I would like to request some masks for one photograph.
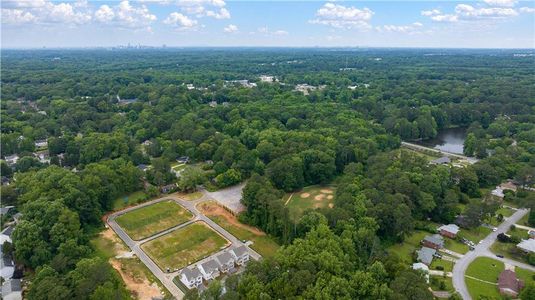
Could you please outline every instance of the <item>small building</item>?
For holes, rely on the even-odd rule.
[[[226,273],[230,270],[234,268],[235,259],[234,259],[233,255],[228,252],[224,252],[217,256],[216,258],[218,261],[220,265],[220,270],[222,273]]]
[[[232,256],[234,257],[236,264],[240,265],[244,265],[250,258],[250,256],[246,246],[242,245],[243,246],[233,248],[229,251]]]
[[[422,245],[426,247],[432,248],[437,250],[443,248],[444,248],[444,240],[442,236],[438,234],[433,234],[435,235],[426,236],[422,241]]]
[[[522,240],[518,245],[517,243],[517,248],[518,248],[524,252],[527,253],[535,252],[535,239],[530,239],[532,238],[526,240]]]
[[[48,143],[46,139],[41,139],[43,140],[36,140],[34,143],[36,148],[44,148],[48,147]]]
[[[0,210],[0,216],[3,216],[7,214],[10,210],[14,208],[14,206],[4,206],[6,207],[1,207]]]
[[[529,230],[528,233],[530,239],[535,239],[535,230]]]
[[[189,83],[190,84],[186,84],[186,88],[189,90],[194,90],[195,88],[195,86],[193,84]]]
[[[274,76],[262,75],[260,76],[259,77],[260,81],[262,82],[273,83],[271,82],[276,82],[279,80]]]
[[[5,158],[4,159],[8,166],[12,166],[16,164],[18,162],[19,158],[20,157],[16,154],[12,154],[14,155],[5,156]]]
[[[437,229],[440,235],[445,236],[451,238],[455,238],[459,231],[459,226],[458,226],[454,224],[450,224],[446,225],[443,225]]]
[[[187,156],[180,156],[182,157],[178,157],[176,160],[177,162],[185,164],[189,162],[190,158]]]
[[[6,176],[1,176],[0,179],[1,177],[0,181],[1,179],[1,184],[2,186],[6,186],[10,185],[11,181],[10,178],[9,178]]]
[[[431,161],[430,160],[430,164],[439,165],[449,164],[451,163],[451,159],[449,157],[445,156],[442,157]]]
[[[213,108],[217,107],[218,103],[215,101],[210,101],[209,104],[209,106]]]
[[[173,192],[177,187],[176,183],[174,183],[172,184],[166,185],[161,187],[160,189],[161,193],[167,194]]]
[[[11,226],[6,227],[0,234],[0,246],[4,244],[4,242],[7,242],[12,243],[11,236],[14,230],[14,227],[10,225]]]
[[[219,269],[220,265],[217,261],[213,259],[209,259],[209,260],[201,264],[200,263],[199,269],[202,274],[204,279],[208,281],[208,280],[212,280],[220,276],[220,272]]]
[[[139,169],[144,172],[146,172],[148,170],[148,166],[144,164],[140,164],[136,167]]]
[[[199,287],[202,284],[203,276],[197,267],[190,269],[186,267],[181,270],[180,275],[180,280],[186,287],[190,289]]]
[[[0,276],[5,280],[11,279],[13,276],[15,270],[15,266],[13,261],[11,257],[0,252],[2,257],[1,256],[0,265]]]
[[[503,199],[505,195],[502,188],[498,186],[493,190],[491,191],[491,195],[496,196],[496,197],[501,198]]]
[[[498,286],[500,294],[509,296],[514,298],[517,297],[520,291],[524,287],[524,283],[522,280],[518,279],[515,272],[510,270],[505,270],[500,273],[498,280]]]
[[[436,254],[436,249],[431,248],[427,247],[422,247],[421,249],[417,251],[417,261],[422,263],[428,266],[431,264],[433,259]]]
[[[1,292],[3,300],[21,300],[22,298],[22,283],[21,279],[13,279],[5,281],[2,285]]]
[[[425,276],[427,283],[429,283],[429,267],[423,263],[415,263],[412,265],[412,269],[415,270],[422,272]]]
[[[40,151],[33,153],[34,157],[36,157],[39,161],[39,162],[44,164],[46,163],[50,163],[50,159],[49,152],[46,150],[42,151]]]

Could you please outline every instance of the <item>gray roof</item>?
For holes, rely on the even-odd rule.
[[[211,259],[207,261],[201,264],[201,265],[205,272],[210,273],[213,271],[218,269],[220,265],[216,260],[212,259]]]
[[[14,231],[14,227],[13,226],[9,226],[5,228],[1,233],[7,236],[11,236],[12,232]]]
[[[22,291],[22,287],[21,280],[19,279],[13,279],[6,281],[2,286],[2,296],[6,296],[13,292],[20,292]]]
[[[422,247],[421,249],[417,251],[417,260],[422,262],[427,265],[431,263],[433,259],[433,255],[435,255],[436,251],[435,249],[430,248],[426,247]]]
[[[240,257],[247,253],[248,253],[247,247],[243,245],[242,246],[231,249],[236,256],[236,257]]]
[[[529,239],[525,240],[522,240],[518,245],[517,243],[517,247],[523,249],[524,251],[531,252],[535,252],[535,239]]]
[[[13,267],[14,265],[14,264],[11,258],[9,257],[3,257],[2,260],[2,267]]]
[[[3,215],[8,213],[10,209],[11,211],[11,209],[15,207],[13,206],[7,206],[0,208],[0,215]]]
[[[438,231],[442,230],[455,234],[457,234],[459,230],[459,226],[458,226],[454,224],[450,224],[446,225],[443,225],[437,229],[440,230]]]
[[[441,164],[450,163],[451,161],[452,160],[448,157],[444,156],[442,157],[431,161],[431,163],[436,164]]]
[[[438,234],[433,234],[435,235],[426,236],[424,239],[424,241],[427,241],[436,245],[438,245],[441,247],[445,246],[444,245],[444,241],[443,237]]]
[[[196,279],[197,278],[202,275],[198,269],[197,267],[190,269],[186,267],[187,268],[183,268],[181,272],[181,275],[185,275],[188,280]]]
[[[233,256],[228,252],[224,252],[217,256],[217,260],[218,260],[220,264],[225,264],[229,262],[234,260]]]

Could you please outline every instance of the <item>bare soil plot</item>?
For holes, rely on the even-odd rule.
[[[133,210],[122,215],[116,218],[117,222],[133,240],[140,240],[172,227],[183,223],[191,219],[193,216],[190,212],[172,200],[160,202]]]
[[[197,222],[171,232],[148,242],[144,243],[141,247],[164,272],[168,268],[173,270],[182,268],[214,253],[226,247],[231,243],[213,230],[203,222]]]

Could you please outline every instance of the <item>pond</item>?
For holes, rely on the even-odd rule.
[[[464,140],[465,142],[467,128],[463,127],[457,127],[455,128],[451,128],[440,130],[435,138],[422,141],[418,142],[418,144],[436,149],[447,152],[459,154],[463,155]]]

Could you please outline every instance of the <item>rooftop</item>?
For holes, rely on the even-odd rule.
[[[522,240],[518,245],[517,243],[517,247],[527,252],[535,252],[535,239],[530,239],[526,240]]]
[[[427,241],[436,245],[438,245],[442,247],[444,246],[444,241],[443,237],[438,234],[433,234],[435,235],[426,236],[424,239],[424,241]]]
[[[443,225],[437,229],[440,231],[443,230],[451,233],[456,234],[460,231],[459,226],[458,226],[454,224],[450,224],[446,225]]]
[[[183,268],[180,273],[181,275],[185,275],[188,280],[190,280],[198,278],[200,276],[202,276],[200,272],[197,267],[190,269],[186,267],[187,268]]]
[[[218,269],[220,265],[219,264],[218,262],[213,259],[211,259],[201,264],[202,268],[206,271],[205,272],[209,273],[213,271]]]
[[[427,265],[431,264],[433,257],[436,253],[436,250],[431,248],[426,247],[422,247],[421,249],[417,251],[417,260]]]
[[[430,163],[435,164],[444,164],[452,162],[450,161],[452,160],[448,157],[444,156],[442,157],[431,161]]]
[[[217,259],[221,264],[225,264],[232,260],[234,260],[233,259],[232,255],[228,252],[224,252],[217,256]]]
[[[498,286],[501,290],[502,288],[509,289],[510,289],[516,292],[520,291],[520,290],[523,286],[523,281],[519,280],[516,275],[516,273],[510,270],[505,270],[500,273],[498,280]]]
[[[236,256],[236,257],[240,257],[247,253],[248,253],[247,247],[243,245],[242,246],[231,249],[231,251],[233,251]]]

